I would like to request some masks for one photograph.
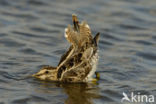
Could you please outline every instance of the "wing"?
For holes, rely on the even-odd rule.
[[[76,54],[71,57],[70,57],[64,61],[65,62],[58,67],[58,72],[57,77],[58,79],[62,79],[64,75],[66,76],[68,76],[64,74],[68,72],[69,74],[70,70],[72,73],[73,71],[77,73],[79,75],[85,74],[84,75],[85,78],[87,74],[88,76],[88,70],[89,72],[92,68],[91,69],[90,59],[92,55],[93,51],[93,48],[88,48],[85,52],[81,53],[81,52]]]
[[[76,54],[71,57],[67,58],[63,63],[59,65],[57,70],[58,70],[57,78],[60,79],[62,75],[62,74],[69,70],[73,67],[77,66],[78,65],[82,62],[81,57],[82,59],[82,53],[78,53],[80,54]]]
[[[62,55],[60,60],[58,66],[67,58],[73,48],[73,46],[71,45],[67,52]]]
[[[91,65],[87,64],[89,63],[84,62],[82,63],[77,67],[76,68],[72,68],[69,70],[63,73],[61,80],[63,81],[72,82],[80,82],[84,81],[87,76],[91,70]]]

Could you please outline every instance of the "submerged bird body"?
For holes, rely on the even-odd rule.
[[[65,30],[65,36],[71,45],[67,52],[62,56],[59,63],[57,67],[48,66],[44,67],[37,73],[33,75],[33,76],[42,80],[60,81],[65,82],[84,82],[91,81],[96,69],[96,66],[98,58],[97,45],[99,38],[99,34],[98,32],[94,38],[92,37],[89,25],[85,22],[82,22],[80,25],[76,16],[77,15],[74,15],[72,16],[73,22],[73,26],[71,26],[69,25]]]

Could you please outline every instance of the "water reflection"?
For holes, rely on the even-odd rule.
[[[96,99],[100,98],[100,95],[98,93],[98,88],[93,88],[96,86],[92,87],[94,86],[87,84],[67,84],[69,85],[63,84],[62,86],[64,90],[64,91],[68,96],[68,97],[65,101],[66,104],[93,104],[93,100]]]
[[[42,82],[42,83],[40,87],[37,87],[36,86],[35,91],[39,92],[43,94],[47,93],[50,94],[50,93],[55,95],[55,97],[58,93],[58,91],[63,94],[64,92],[67,97],[63,97],[63,103],[68,104],[94,104],[94,100],[97,99],[98,99],[102,97],[99,93],[99,87],[98,89],[97,85],[93,84],[79,83],[60,83]],[[49,102],[53,102],[55,101],[51,101]],[[61,88],[62,90],[59,89]],[[59,99],[58,96],[57,98]],[[52,97],[51,99],[53,99]]]

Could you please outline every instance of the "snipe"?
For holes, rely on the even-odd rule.
[[[65,30],[65,36],[71,45],[67,52],[64,54],[63,54],[57,67],[48,66],[41,68],[41,70],[37,73],[33,75],[31,75],[42,80],[60,81],[63,82],[86,82],[91,81],[93,80],[92,76],[93,76],[96,70],[96,67],[98,59],[98,51],[97,46],[99,39],[99,33],[96,34],[95,37],[92,37],[91,32],[89,25],[85,22],[84,21],[80,24],[78,20],[76,15],[73,14],[72,17],[73,22],[73,26],[69,25],[68,26]]]

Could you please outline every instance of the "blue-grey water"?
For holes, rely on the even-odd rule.
[[[122,94],[124,91],[129,97],[131,92],[140,93],[144,95],[152,95],[156,96],[156,0],[0,0],[0,104],[75,104],[121,104]],[[86,20],[91,27],[93,35],[99,31],[101,34],[99,44],[99,62],[97,68],[97,72],[99,72],[101,76],[97,84],[62,84],[42,81],[31,78],[29,76],[38,71],[44,65],[49,65],[56,66],[62,54],[66,51],[69,46],[69,44],[64,36],[64,29],[67,25],[72,23],[72,13],[76,13],[81,20]],[[140,104],[145,104],[148,102],[144,102]],[[156,104],[156,97],[155,99],[155,103],[150,104]]]

